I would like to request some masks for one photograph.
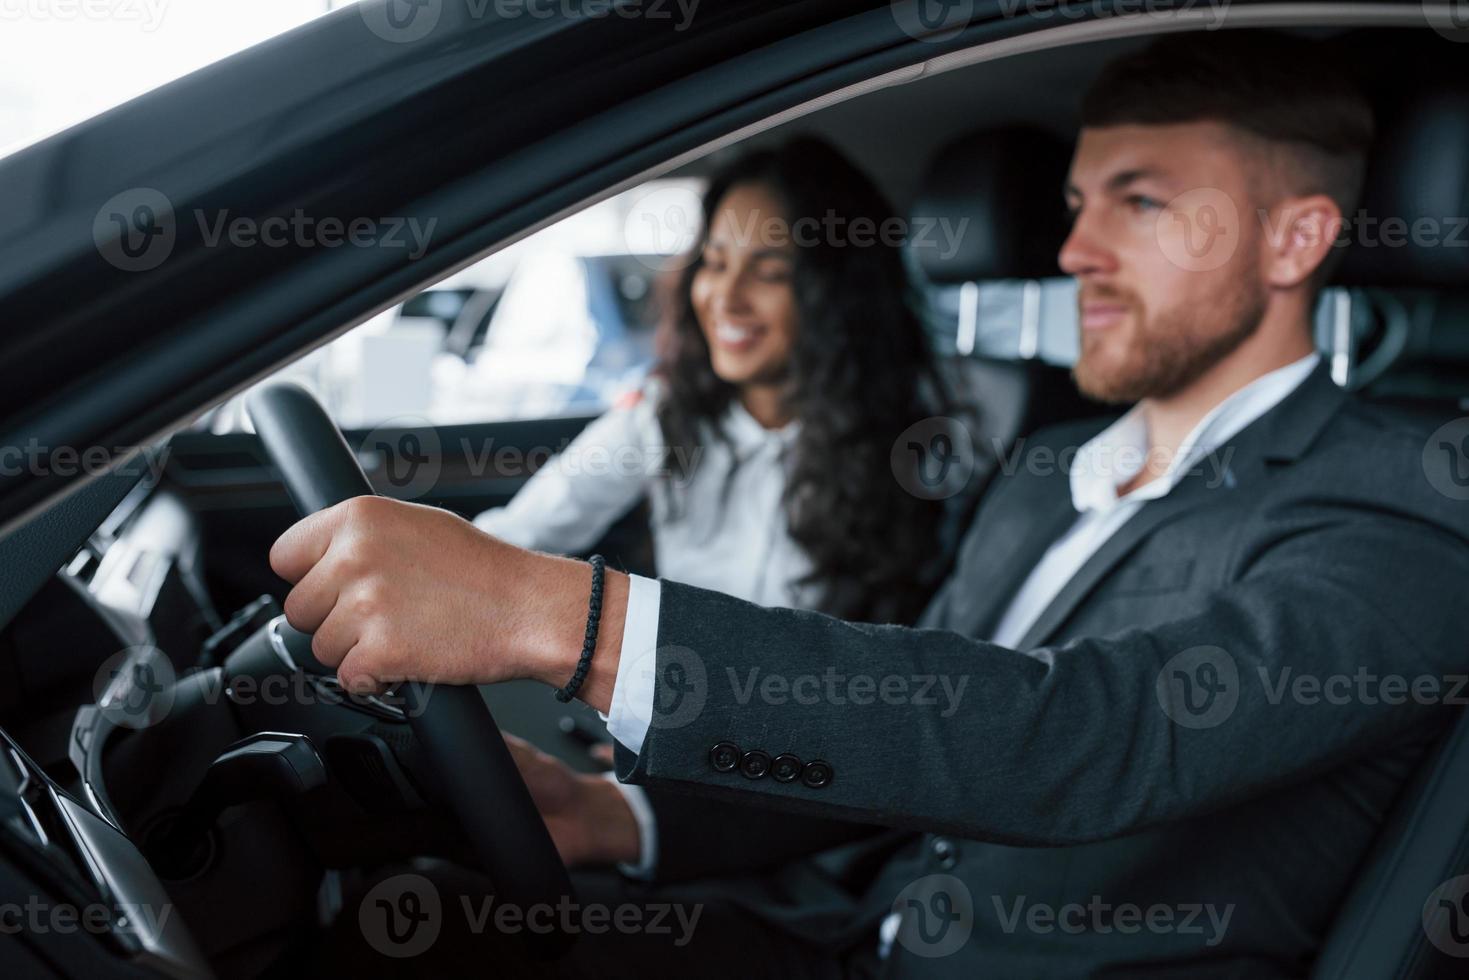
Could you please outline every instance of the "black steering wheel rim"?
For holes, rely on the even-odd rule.
[[[569,876],[484,699],[475,687],[407,685],[402,691],[412,732],[428,753],[446,797],[482,866],[494,881],[498,902],[519,907],[530,922],[529,909],[575,902]],[[248,412],[269,458],[275,464],[298,511],[304,517],[353,497],[375,493],[342,434],[313,395],[296,383],[278,382],[257,389],[247,397]],[[560,931],[523,934],[542,955],[557,955],[569,945],[573,935]],[[543,921],[561,922],[561,916],[542,916]]]

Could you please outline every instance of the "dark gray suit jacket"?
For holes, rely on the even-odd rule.
[[[1069,582],[1014,651],[983,641],[1044,550],[1075,520],[1066,474],[1050,461],[1094,435],[1104,422],[1057,428],[1033,437],[978,511],[954,572],[917,629],[855,625],[807,612],[765,609],[721,595],[665,582],[659,621],[659,704],[641,754],[619,753],[619,775],[656,791],[663,873],[675,877],[715,874],[753,863],[785,868],[816,847],[865,834],[863,824],[908,831],[881,838],[839,928],[823,922],[831,942],[856,941],[895,903],[909,912],[888,967],[893,976],[1112,977],[1302,976],[1393,798],[1467,691],[1469,616],[1469,503],[1456,498],[1452,454],[1427,442],[1431,426],[1362,405],[1335,388],[1323,368],[1194,471],[1166,497],[1145,504]],[[720,770],[716,743],[829,764],[832,778],[820,787]],[[721,806],[680,798],[661,789],[695,793]]]

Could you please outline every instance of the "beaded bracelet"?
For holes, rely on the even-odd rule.
[[[592,555],[589,560],[592,571],[592,582],[589,603],[589,609],[581,655],[572,677],[565,686],[553,692],[558,701],[565,703],[573,699],[587,675],[596,646],[600,621],[605,570],[605,561],[601,555]]]

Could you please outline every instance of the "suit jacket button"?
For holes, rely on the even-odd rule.
[[[766,753],[759,750],[751,750],[743,755],[740,761],[740,769],[743,775],[751,779],[758,779],[764,777],[771,768],[771,757]]]
[[[801,777],[803,784],[810,788],[817,789],[822,788],[829,784],[834,777],[833,769],[827,762],[816,760],[806,764],[802,770]]]
[[[739,765],[740,757],[740,748],[732,742],[720,742],[712,747],[709,754],[709,759],[712,766],[718,772],[731,772]]]
[[[776,757],[772,764],[772,776],[777,782],[786,783],[794,781],[801,775],[803,764],[799,758],[789,753],[785,753]]]
[[[950,838],[942,836],[936,836],[930,844],[930,850],[936,864],[943,870],[950,870],[958,863],[959,849],[955,841]]]

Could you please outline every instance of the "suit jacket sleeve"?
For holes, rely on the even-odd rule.
[[[1231,541],[1200,541],[1199,548],[1232,548],[1228,580],[1196,614],[1157,625],[1018,651],[941,630],[851,624],[811,612],[771,609],[665,581],[659,623],[659,680],[681,689],[660,691],[647,739],[635,760],[625,753],[619,776],[645,785],[675,787],[730,801],[752,798],[819,817],[951,833],[1002,843],[1044,846],[1100,840],[1224,807],[1424,734],[1450,717],[1443,701],[1468,666],[1469,606],[1458,593],[1469,576],[1465,505],[1434,490],[1424,478],[1423,443],[1402,439],[1385,446],[1340,446],[1324,459],[1298,461],[1287,492],[1265,490],[1253,520]],[[833,777],[821,788],[714,768],[710,748],[720,742],[829,764]],[[1353,684],[1363,676],[1438,679],[1438,696],[1359,697]]]
[[[734,874],[746,874],[779,868],[792,861],[882,833],[883,827],[837,820],[771,812],[772,804],[755,796],[737,803],[713,801],[702,795],[652,789],[647,795],[655,817],[658,837],[658,858],[652,880],[664,882]]]

